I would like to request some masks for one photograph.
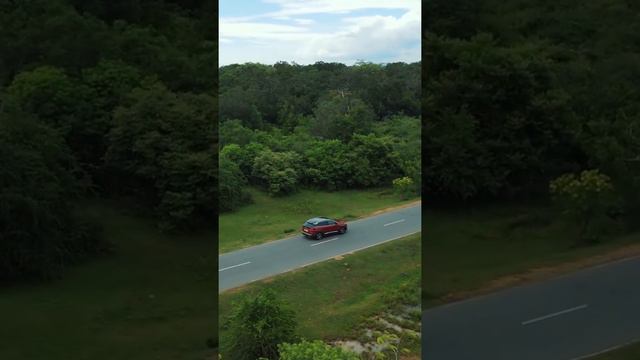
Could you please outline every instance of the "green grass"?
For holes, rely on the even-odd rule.
[[[221,253],[262,243],[268,241],[287,237],[297,233],[302,223],[310,217],[317,216],[324,216],[351,219],[367,215],[377,210],[385,208],[404,204],[417,200],[417,198],[401,202],[398,197],[388,189],[360,190],[354,190],[334,192],[321,192],[309,190],[303,190],[289,196],[273,198],[258,190],[252,189],[251,193],[255,203],[243,207],[234,212],[219,215],[219,252]]]
[[[429,230],[424,247],[425,265],[425,275],[423,279],[423,306],[428,307],[441,304],[443,296],[450,293],[478,289],[492,280],[540,266],[550,266],[604,253],[617,247],[639,241],[640,233],[622,236],[618,225],[611,223],[607,225],[610,230],[607,241],[591,246],[575,247],[575,230],[562,221],[550,208],[543,206],[498,206],[479,209],[468,209],[456,212],[444,211],[425,211],[423,227]]]
[[[616,350],[591,358],[591,360],[636,360],[640,359],[640,342],[635,343]]]
[[[329,260],[292,272],[283,274],[267,280],[251,284],[239,289],[225,292],[219,295],[219,306],[221,325],[225,316],[229,314],[234,302],[245,296],[251,296],[262,289],[269,288],[275,290],[281,300],[285,301],[296,314],[299,325],[299,334],[308,339],[316,339],[329,340],[343,338],[357,339],[360,334],[356,331],[370,316],[381,313],[394,304],[407,303],[419,304],[420,293],[419,291],[421,262],[420,255],[421,242],[419,233],[346,256],[341,260]],[[221,328],[221,345],[224,341],[225,331]]]
[[[194,236],[170,237],[158,233],[150,221],[133,217],[104,204],[93,204],[84,211],[103,222],[106,237],[116,245],[116,253],[69,268],[61,279],[41,284],[23,285],[0,289],[0,337],[3,343],[12,346],[0,346],[0,359],[43,360],[155,359],[204,359],[212,353],[206,346],[206,338],[217,336],[215,298],[215,254],[213,233]]]

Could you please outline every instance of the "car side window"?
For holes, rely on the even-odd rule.
[[[327,221],[327,225],[334,225],[337,223],[334,221]]]
[[[319,224],[322,226],[325,226],[330,224],[330,221],[325,221],[327,220],[323,221]]]

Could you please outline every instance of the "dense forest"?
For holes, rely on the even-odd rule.
[[[154,214],[163,229],[177,231],[208,222],[215,216],[217,151],[215,117],[217,106],[215,98],[217,53],[215,4],[209,1],[171,0],[29,0],[27,1],[0,1],[0,162],[0,281],[56,276],[64,266],[109,248],[101,239],[98,226],[85,218],[78,202],[88,198],[128,199]]]
[[[390,187],[394,179],[405,178],[405,189],[416,195],[421,190],[421,63],[400,63],[378,64],[363,62],[350,66],[344,64],[319,62],[309,65],[280,62],[272,65],[250,63],[225,66],[219,69],[220,153],[219,157],[220,185],[220,211],[232,211],[252,200],[246,190],[248,186],[258,187],[274,196],[285,196],[302,187],[328,191],[372,187]]]
[[[431,0],[423,20],[426,29],[423,40],[425,123],[425,191],[436,200],[461,203],[536,199],[548,197],[549,182],[563,174],[596,169],[609,176],[620,200],[619,210],[633,224],[640,214],[640,90],[637,85],[640,80],[640,2],[626,0],[560,1]]]

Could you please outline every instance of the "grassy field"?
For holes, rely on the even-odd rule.
[[[189,237],[168,237],[158,233],[150,221],[133,217],[104,204],[94,204],[85,210],[104,224],[106,236],[117,246],[114,254],[73,267],[67,271],[62,279],[43,284],[18,286],[0,289],[0,337],[3,343],[12,346],[0,346],[0,359],[42,360],[71,359],[83,360],[154,359],[212,359],[212,351],[206,348],[206,339],[217,335],[216,322],[215,254],[213,233]]]
[[[241,208],[235,212],[219,215],[219,252],[221,253],[262,243],[266,241],[279,239],[297,233],[302,223],[309,218],[315,216],[325,216],[339,218],[351,219],[363,216],[384,208],[405,204],[416,200],[401,201],[389,189],[365,190],[354,190],[334,192],[320,192],[308,190],[303,190],[290,196],[278,198],[269,197],[266,193],[254,189],[251,192],[255,203]]]
[[[640,341],[628,346],[591,358],[591,360],[636,360],[640,359]]]
[[[600,244],[584,247],[575,247],[575,233],[572,227],[559,220],[557,215],[547,207],[502,206],[498,207],[457,211],[425,211],[423,226],[427,231],[424,247],[423,307],[439,305],[448,294],[480,288],[497,278],[543,266],[552,266],[600,254],[625,245],[640,242],[640,234],[621,236],[619,226],[613,223],[607,225],[610,230],[607,241]]]
[[[299,334],[308,339],[319,339],[328,340],[345,338],[358,339],[357,328],[369,317],[384,311],[389,305],[401,303],[419,304],[420,263],[420,250],[421,246],[420,233],[388,243],[384,244],[347,256],[340,260],[331,260],[317,264],[221,294],[219,298],[219,309],[222,323],[225,314],[229,314],[233,303],[242,297],[249,296],[265,288],[273,289],[296,313],[299,324]],[[224,341],[225,330],[221,327],[221,345]]]

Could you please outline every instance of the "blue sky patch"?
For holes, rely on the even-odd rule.
[[[306,64],[322,61],[339,62],[351,64],[357,61],[368,61],[377,63],[402,61],[407,62],[419,61],[421,54],[420,1],[414,0],[381,1],[377,0],[251,0],[242,1],[220,0],[219,58],[221,66],[236,63],[255,62],[272,64],[278,60]]]

